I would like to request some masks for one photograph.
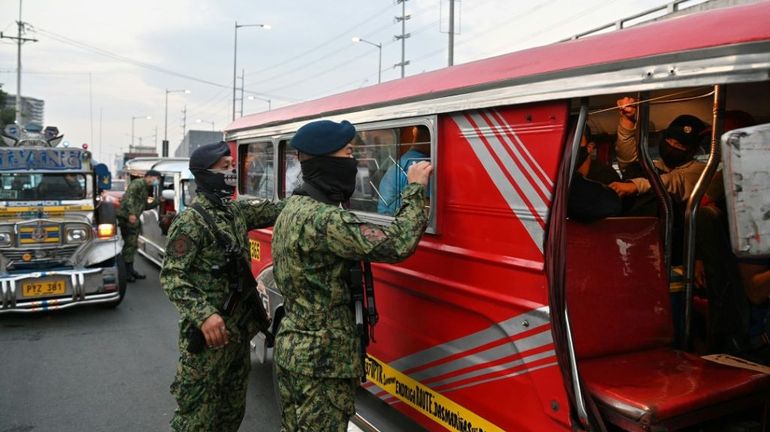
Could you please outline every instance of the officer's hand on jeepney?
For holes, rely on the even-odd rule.
[[[132,214],[128,216],[128,220],[130,224],[136,224],[137,220],[137,216]]]
[[[201,326],[201,330],[204,335],[208,347],[213,348],[220,348],[229,342],[229,335],[226,328],[224,320],[222,319],[220,315],[215,313],[205,320]]]
[[[433,169],[430,163],[426,161],[420,161],[411,165],[408,169],[407,173],[407,177],[408,183],[419,183],[424,186],[428,186],[429,178]]]

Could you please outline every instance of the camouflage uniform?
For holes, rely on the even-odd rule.
[[[169,231],[166,254],[160,276],[161,285],[171,301],[176,305],[180,315],[179,332],[179,347],[181,354],[171,392],[177,400],[178,407],[170,424],[175,431],[237,431],[244,415],[247,380],[250,368],[249,341],[258,333],[254,322],[246,329],[238,328],[237,323],[243,314],[251,312],[242,303],[230,317],[218,311],[230,289],[226,276],[211,270],[225,266],[225,255],[203,217],[196,210],[186,209],[172,224]],[[221,232],[247,256],[249,251],[246,233],[252,229],[273,224],[283,204],[266,202],[257,205],[244,201],[236,201],[226,204],[216,203],[200,193],[195,199],[215,220]],[[197,355],[186,352],[189,341],[187,333],[190,326],[199,327],[214,313],[219,313],[224,319],[229,336],[229,343],[222,348],[205,350]]]
[[[121,204],[118,213],[119,224],[124,242],[122,253],[125,263],[129,264],[133,263],[135,254],[137,249],[137,242],[141,225],[140,221],[140,217],[143,211],[155,207],[159,204],[157,200],[150,204],[147,204],[148,194],[148,186],[143,178],[138,178],[131,182],[121,200]],[[135,215],[137,219],[136,223],[132,224],[128,221],[129,215]]]
[[[363,370],[359,353],[359,344],[352,312],[348,270],[352,264],[362,259],[385,262],[396,262],[411,256],[427,224],[425,189],[421,184],[409,184],[402,193],[402,206],[394,222],[387,227],[362,223],[355,214],[337,206],[324,204],[306,196],[292,195],[275,224],[272,245],[276,283],[283,295],[286,314],[281,323],[275,346],[275,365],[282,405],[282,431],[345,431],[349,419],[354,413],[354,393]]]

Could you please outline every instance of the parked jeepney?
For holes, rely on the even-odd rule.
[[[25,129],[10,124],[3,130],[0,142],[0,261],[1,313],[28,312],[69,308],[77,305],[92,304],[118,305],[124,297],[126,288],[125,270],[121,254],[122,240],[117,229],[114,207],[102,203],[100,191],[110,188],[110,175],[105,165],[96,163],[84,144],[83,148],[68,147],[56,128],[28,125]]]
[[[189,169],[189,158],[138,158],[127,162],[126,171],[131,179],[143,177],[146,172],[152,169],[161,173],[162,177],[161,186],[153,191],[153,199],[162,199],[160,205],[155,208],[144,211],[140,218],[142,223],[138,243],[138,252],[160,266],[165,255],[166,237],[172,221],[192,200],[195,195],[195,182],[192,174]]]

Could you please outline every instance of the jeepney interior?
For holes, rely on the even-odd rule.
[[[708,204],[714,218],[709,226],[693,223],[694,236],[699,239],[697,229],[707,227],[715,241],[699,243],[705,252],[696,250],[695,257],[710,256],[716,258],[706,262],[704,287],[692,283],[692,299],[688,300],[688,291],[670,275],[686,274],[687,250],[686,236],[671,234],[670,249],[666,248],[666,220],[661,197],[653,201],[653,212],[645,215],[621,215],[589,222],[566,221],[566,249],[565,306],[568,311],[573,353],[587,405],[597,407],[604,421],[623,430],[677,430],[706,422],[727,427],[730,421],[750,419],[762,428],[745,430],[770,430],[770,370],[746,368],[744,360],[763,361],[749,352],[746,344],[749,303],[737,274],[728,232],[723,193],[711,202],[699,200],[698,219]],[[711,126],[714,111],[724,120],[726,113],[740,112],[741,122],[724,121],[723,129],[751,126],[745,119],[753,119],[754,124],[770,123],[770,82],[721,85],[723,104],[718,103],[713,86],[594,96],[587,99],[587,120],[596,148],[592,158],[618,169],[613,149],[619,117],[616,101],[629,95],[640,101],[639,110],[649,109],[648,143],[651,160],[658,156],[657,145],[666,126],[679,114],[692,114]],[[671,211],[673,230],[682,229],[687,222],[683,205]],[[705,162],[708,158],[710,140],[706,139],[695,158]],[[576,99],[570,104],[576,125],[583,101]],[[722,187],[721,168],[719,164],[710,191]],[[648,129],[637,123],[637,135]]]
[[[21,200],[78,200],[86,198],[86,175],[78,173],[2,173],[0,177],[0,200],[14,201]]]

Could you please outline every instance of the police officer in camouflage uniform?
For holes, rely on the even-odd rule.
[[[345,120],[340,123],[325,120],[308,123],[298,130],[291,143],[298,151],[304,184],[288,199],[274,226],[272,248],[276,283],[284,297],[285,314],[276,337],[274,362],[282,408],[282,431],[346,431],[349,418],[355,413],[354,394],[363,371],[351,302],[349,268],[360,260],[395,262],[407,259],[415,250],[418,242],[427,225],[425,189],[433,166],[426,162],[419,162],[410,167],[407,175],[408,183],[401,196],[402,203],[392,224],[385,226],[364,223],[353,213],[344,208],[355,188],[358,162],[353,156],[352,142],[356,133],[354,126]]]
[[[119,224],[124,242],[122,251],[122,255],[126,266],[128,282],[133,282],[137,279],[145,279],[145,275],[138,273],[133,266],[134,258],[137,248],[137,243],[141,225],[140,217],[143,211],[156,207],[159,201],[148,202],[149,191],[155,186],[159,185],[161,174],[154,170],[148,170],[142,178],[138,178],[132,181],[121,199],[121,204],[117,215]]]
[[[231,315],[224,314],[221,309],[230,290],[229,275],[216,270],[226,268],[226,255],[213,230],[217,230],[248,259],[247,232],[252,229],[272,225],[281,209],[282,203],[263,202],[259,204],[231,200],[236,178],[228,144],[221,142],[200,147],[191,154],[189,166],[196,180],[198,194],[191,205],[176,218],[169,229],[166,254],[160,276],[161,285],[169,298],[176,306],[180,315],[179,349],[181,353],[171,391],[179,404],[170,423],[174,431],[237,431],[243,418],[250,365],[249,341],[257,334],[256,323],[248,320],[245,328],[238,325],[244,315],[254,313],[244,304],[239,304]],[[190,331],[191,326],[202,331],[207,348],[194,355],[187,350],[192,338]],[[199,204],[216,225],[214,229],[194,207]]]

